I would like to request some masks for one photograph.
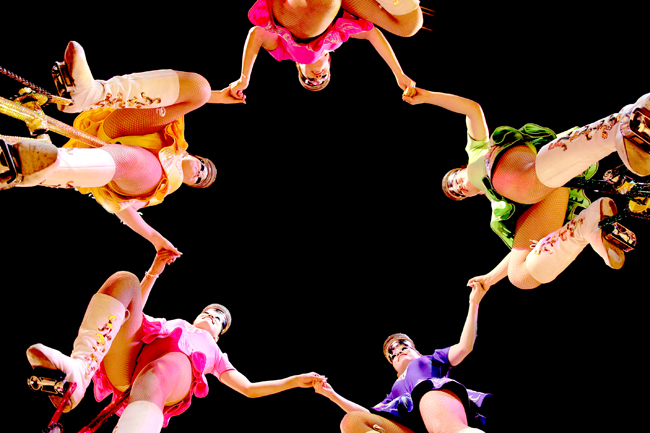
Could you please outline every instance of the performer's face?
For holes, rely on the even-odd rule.
[[[453,179],[451,179],[451,188],[457,193],[466,197],[471,197],[477,195],[482,192],[477,188],[469,181],[466,167],[457,171]]]
[[[420,357],[421,356],[413,346],[409,344],[398,344],[391,349],[390,354],[391,358],[391,362],[396,371],[398,375],[402,374],[411,361]]]
[[[199,159],[195,157],[189,155],[182,159],[183,183],[193,185],[197,183],[207,175],[207,168],[203,162]]]
[[[326,80],[330,73],[330,65],[331,65],[329,53],[325,53],[315,62],[307,65],[301,64],[300,67],[303,74],[308,80],[316,85],[320,84]]]
[[[198,328],[207,331],[217,340],[223,329],[222,317],[216,309],[210,309],[200,314],[194,321],[193,325]]]

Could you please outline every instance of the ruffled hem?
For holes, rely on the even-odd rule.
[[[206,356],[201,352],[194,352],[183,335],[183,329],[179,327],[175,328],[170,332],[164,330],[161,322],[148,320],[143,314],[143,328],[145,335],[141,340],[147,345],[157,339],[169,339],[168,343],[171,351],[178,351],[187,355],[191,362],[194,379],[187,397],[174,405],[165,407],[163,411],[164,417],[163,426],[167,426],[171,417],[181,414],[188,409],[191,404],[192,395],[203,399],[208,393],[209,389],[207,379],[203,373],[206,363]],[[106,398],[109,394],[113,394],[112,402],[119,399],[124,394],[112,385],[108,379],[103,362],[93,378],[95,399],[99,402]],[[120,417],[128,402],[123,402],[115,413]]]
[[[277,61],[292,60],[302,64],[310,64],[315,62],[323,55],[324,51],[331,51],[336,49],[352,35],[369,31],[375,26],[371,23],[356,17],[344,11],[342,17],[336,19],[322,35],[310,42],[305,44],[296,42],[293,35],[285,28],[275,24],[271,12],[270,7],[265,0],[258,0],[249,11],[249,20],[255,25],[280,36],[280,44],[277,49],[269,52]]]
[[[371,412],[387,418],[406,426],[416,431],[422,428],[423,424],[419,409],[419,403],[422,397],[429,391],[445,389],[454,393],[460,400],[464,407],[470,426],[480,426],[485,425],[485,417],[478,413],[476,409],[481,407],[487,399],[491,397],[491,394],[473,391],[466,389],[463,385],[456,381],[446,377],[441,378],[422,379],[413,389],[410,394],[405,394],[387,403],[379,404],[371,408]]]
[[[125,209],[137,202],[145,203],[144,207],[151,206],[161,203],[165,197],[178,189],[182,183],[182,169],[179,162],[186,153],[188,145],[184,137],[184,117],[179,118],[165,126],[161,132],[162,140],[151,140],[147,138],[153,134],[141,137],[122,137],[112,140],[103,133],[103,123],[114,109],[103,108],[87,111],[79,114],[73,124],[75,128],[88,133],[108,142],[120,142],[126,145],[135,145],[158,151],[158,158],[163,168],[163,175],[155,190],[148,194],[136,197],[123,195],[111,187],[111,183],[101,187],[85,188],[77,188],[83,194],[91,194],[109,213],[115,213]],[[82,142],[72,139],[64,147],[90,148],[90,146]]]

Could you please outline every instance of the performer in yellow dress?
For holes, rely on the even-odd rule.
[[[138,212],[142,208],[158,204],[183,184],[203,189],[213,183],[217,174],[216,166],[208,159],[189,153],[184,134],[184,115],[207,103],[233,103],[240,102],[231,98],[228,91],[211,91],[210,84],[200,74],[169,70],[158,70],[113,77],[107,81],[95,80],[90,71],[83,48],[77,42],[69,42],[64,56],[76,88],[71,94],[74,104],[58,106],[61,111],[82,113],[74,120],[74,127],[109,143],[100,148],[75,140],[71,140],[62,148],[34,140],[24,140],[11,146],[11,155],[22,169],[19,177],[10,186],[0,182],[0,189],[15,186],[33,186],[38,185],[62,188],[76,188],[84,194],[89,193],[108,211],[117,215],[124,223],[153,244],[156,250],[166,249],[179,254],[177,248],[156,230],[147,224]],[[0,173],[3,171],[0,157]]]

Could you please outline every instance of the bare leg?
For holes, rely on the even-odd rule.
[[[413,11],[403,15],[392,15],[382,8],[380,8],[376,0],[342,0],[343,9],[358,17],[369,21],[391,33],[401,36],[412,36],[422,27],[423,21],[422,11],[419,7]]]
[[[508,275],[511,283],[521,289],[532,289],[538,287],[541,283],[532,277],[526,267],[526,258],[532,249],[532,243],[541,239],[550,233],[562,227],[565,218],[568,201],[569,191],[565,187],[556,190],[543,200],[532,206],[518,219],[515,234],[508,270]]]
[[[289,30],[296,37],[302,39],[313,38],[325,32],[334,19],[341,6],[341,0],[271,0],[273,14],[278,23]]]
[[[366,433],[376,431],[380,433],[382,428],[385,433],[414,433],[411,429],[389,420],[383,417],[367,412],[350,412],[346,414],[341,423],[341,433]]]

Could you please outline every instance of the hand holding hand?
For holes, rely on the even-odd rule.
[[[489,289],[490,285],[484,285],[485,279],[484,277],[474,277],[468,282],[467,286],[472,288],[469,299],[469,302],[475,304],[479,304],[483,297]]]
[[[157,251],[165,250],[169,250],[178,255],[182,254],[171,242],[158,233],[156,233],[153,237],[151,241]]]
[[[317,383],[319,383],[326,380],[326,378],[316,373],[312,372],[313,373],[302,374],[295,377],[296,382],[298,387],[302,388],[306,388],[315,387]]]
[[[233,97],[233,96],[230,92],[230,87],[227,87],[221,90],[213,90],[210,97],[208,101],[209,103],[224,104],[232,104],[245,103],[245,98],[241,99]]]
[[[407,95],[409,96],[415,94],[415,87],[416,83],[407,76],[403,73],[395,75],[399,86],[403,91],[403,95]]]
[[[427,102],[422,92],[422,90],[414,86],[407,93],[406,91],[403,93],[402,100],[412,105],[416,105],[421,104]]]
[[[180,255],[172,251],[163,249],[158,251],[154,260],[148,272],[152,275],[160,275],[163,271],[166,265],[174,262]]]
[[[328,383],[326,377],[325,379],[319,382],[315,383],[314,388],[315,392],[330,399],[332,399],[333,395],[334,395],[334,391],[330,384]]]
[[[231,97],[237,100],[241,100],[244,104],[246,97],[243,92],[248,86],[248,80],[242,76],[238,80],[234,82],[229,85],[229,92]]]

